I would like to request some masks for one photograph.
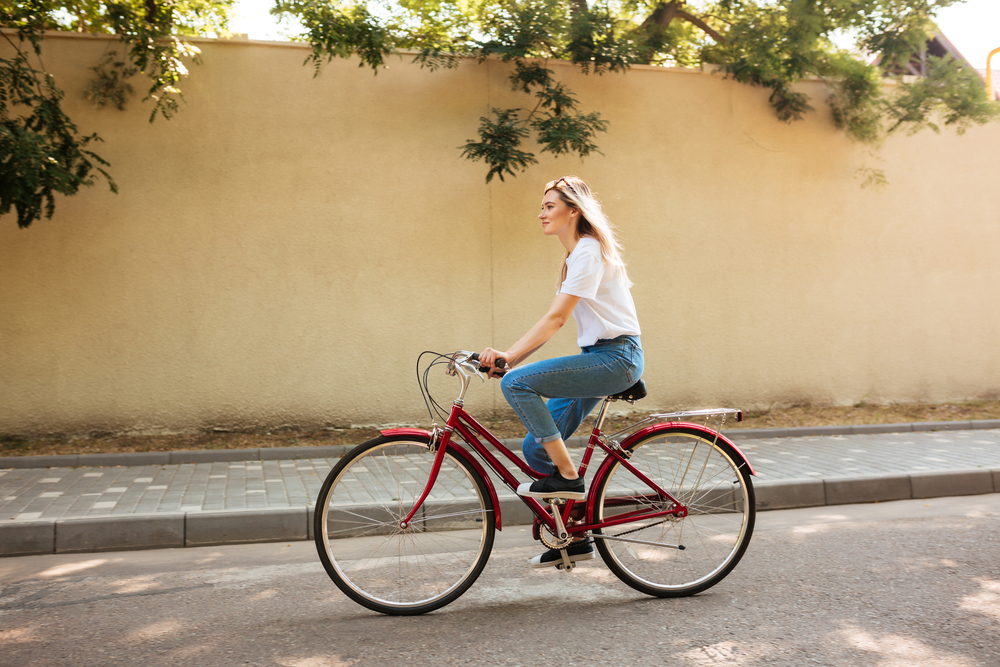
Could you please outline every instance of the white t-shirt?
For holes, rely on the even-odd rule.
[[[625,278],[625,272],[613,270],[603,259],[599,241],[592,237],[582,237],[566,261],[567,275],[557,293],[579,296],[580,300],[573,310],[578,329],[578,343],[580,347],[590,346],[599,340],[611,339],[624,335],[640,335],[640,330],[633,300]]]

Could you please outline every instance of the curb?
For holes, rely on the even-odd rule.
[[[149,514],[0,523],[0,556],[12,556],[189,547],[305,540],[311,538],[310,521],[312,509],[304,505],[300,507],[271,509]]]
[[[310,446],[215,450],[187,450],[167,452],[136,452],[96,454],[10,457],[0,457],[0,469],[64,467],[93,467],[169,465],[196,463],[268,460],[291,460],[342,457],[355,445]],[[779,429],[731,429],[722,432],[732,440],[796,437],[894,433],[987,429],[1000,429],[1000,419],[994,420],[972,420],[949,422],[928,422],[842,426],[798,427]],[[569,447],[585,447],[588,437],[575,436],[566,440]],[[522,439],[504,439],[504,444],[514,451],[520,451]]]
[[[0,556],[15,556],[189,547],[313,540],[312,522],[314,507],[304,505],[291,508],[150,514],[0,523]],[[758,511],[899,500],[1000,493],[1000,470],[973,469],[851,478],[787,480],[776,482],[759,482],[754,485]],[[529,525],[534,517],[525,504],[515,497],[500,498],[500,508],[504,526]]]
[[[1000,493],[1000,469],[969,469],[963,470],[893,474],[881,476],[862,476],[850,478],[787,480],[779,482],[755,482],[756,506],[759,511],[915,499]]]
[[[781,429],[731,429],[723,432],[729,439],[761,439],[793,437],[851,435],[961,430],[1000,429],[1000,419],[995,420],[972,420],[948,422],[925,422],[890,424],[874,424],[841,426],[797,427]]]
[[[352,449],[352,445],[329,445],[310,447],[300,446],[294,447],[209,450],[187,450],[167,452],[135,452],[96,454],[10,457],[0,457],[0,469],[46,468],[51,467],[100,467],[192,464],[198,463],[279,460],[291,460],[340,457]]]

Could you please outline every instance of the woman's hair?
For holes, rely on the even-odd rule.
[[[556,190],[560,198],[569,206],[580,212],[580,219],[577,226],[577,238],[592,237],[599,242],[603,259],[613,270],[621,272],[629,286],[633,285],[627,275],[626,266],[621,254],[622,249],[615,236],[614,228],[606,216],[599,202],[584,181],[575,176],[566,176],[546,184],[544,194],[552,190]],[[560,285],[565,278],[567,269],[564,262],[560,279]]]

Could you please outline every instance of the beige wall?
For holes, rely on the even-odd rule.
[[[0,219],[0,433],[181,430],[212,426],[428,423],[412,370],[419,351],[510,345],[550,302],[563,249],[540,233],[535,216],[543,182],[574,172],[599,191],[627,249],[647,357],[648,407],[765,406],[774,403],[945,400],[1000,394],[1000,214],[989,204],[1000,145],[1000,123],[966,133],[893,138],[877,160],[833,128],[820,84],[804,85],[818,110],[802,123],[781,124],[767,107],[765,93],[704,73],[639,67],[624,75],[586,77],[569,66],[553,65],[588,109],[597,108],[612,125],[599,141],[603,154],[583,160],[547,157],[516,179],[484,185],[485,167],[461,159],[458,151],[489,107],[525,103],[507,90],[503,65],[466,62],[459,69],[429,73],[402,59],[375,75],[351,62],[333,61],[314,79],[302,46],[203,42],[203,61],[184,84],[186,103],[173,121],[148,124],[149,103],[133,102],[127,112],[91,109],[81,98],[89,68],[114,43],[102,38],[62,37],[47,42],[44,62],[66,91],[67,108],[83,133],[98,132],[121,194],[100,185],[58,203],[56,216],[19,231],[12,215]],[[495,384],[471,391],[474,412],[505,407]],[[861,190],[856,171],[866,165],[885,169],[890,186]],[[542,351],[547,357],[575,350],[572,324]],[[445,403],[454,396],[450,379],[438,378],[436,395]]]

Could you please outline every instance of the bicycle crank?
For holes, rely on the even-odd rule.
[[[567,535],[567,537],[561,539],[555,536],[548,528],[543,526],[539,531],[538,538],[547,548],[552,549],[563,550],[573,541],[574,537]]]

